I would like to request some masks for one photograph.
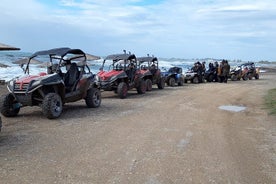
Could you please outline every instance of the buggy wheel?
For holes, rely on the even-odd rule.
[[[182,77],[179,79],[178,86],[183,86],[184,84],[184,79]]]
[[[42,103],[42,111],[45,116],[49,119],[53,119],[57,118],[61,115],[63,107],[63,104],[61,98],[58,94],[54,93],[48,93],[45,97]]]
[[[146,91],[152,91],[152,81],[150,79],[146,79]]]
[[[146,91],[147,86],[146,88],[146,83],[142,78],[139,82],[139,87],[138,85],[137,90],[138,94],[144,94]]]
[[[237,81],[238,79],[236,75],[232,74],[231,77],[232,82],[233,81]]]
[[[251,80],[252,80],[253,77],[252,74],[248,74],[248,79]]]
[[[214,76],[212,74],[208,76],[208,82],[213,82],[214,78]]]
[[[126,83],[124,82],[120,82],[117,89],[117,92],[120,98],[123,99],[127,97],[128,88]]]
[[[168,84],[169,82],[169,86],[174,87],[175,85],[175,79],[174,78],[170,78]]]
[[[244,79],[242,80],[246,80],[245,81],[249,79],[248,76],[248,74],[245,74],[242,78]]]
[[[162,77],[157,85],[158,87],[158,89],[164,89],[165,85],[165,81]]]
[[[88,108],[96,108],[100,106],[101,102],[101,93],[99,89],[95,88],[90,88],[87,92],[87,94],[85,100],[86,104]]]
[[[192,81],[193,83],[198,84],[199,82],[199,81],[198,77],[194,77]]]
[[[20,107],[15,107],[17,106],[17,102],[14,97],[10,92],[9,94],[8,94],[4,96],[3,96],[1,105],[0,109],[1,107],[1,112],[3,116],[8,117],[13,117],[17,116],[20,110]]]
[[[255,79],[259,79],[259,74],[256,74],[255,77]]]

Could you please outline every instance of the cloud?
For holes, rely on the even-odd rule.
[[[264,48],[264,56],[271,57],[268,52],[274,49],[276,35],[276,2],[272,0],[231,0],[195,0],[191,1],[171,0],[164,1],[160,0],[120,0],[116,1],[110,0],[99,1],[93,0],[62,0],[58,1],[34,0],[26,0],[20,1],[20,5],[14,6],[19,1],[11,0],[2,0],[0,6],[0,19],[2,26],[2,40],[14,45],[22,44],[21,48],[34,51],[41,48],[65,45],[95,50],[100,55],[105,55],[125,49],[134,51],[140,54],[152,52],[163,57],[214,57],[224,55],[228,57],[239,57],[239,52],[247,53],[251,52],[250,58],[259,58],[259,55],[252,56],[252,49]],[[229,49],[240,48],[233,56]]]

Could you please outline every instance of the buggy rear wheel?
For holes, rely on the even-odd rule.
[[[238,79],[238,77],[234,74],[231,75],[231,80],[233,81],[237,81]]]
[[[242,77],[244,79],[242,80],[246,80],[245,81],[249,79],[248,74],[246,74]]]
[[[99,89],[95,88],[90,88],[87,92],[87,94],[85,100],[86,104],[88,108],[96,108],[100,106],[101,102],[101,93]]]
[[[146,91],[152,91],[152,81],[150,79],[146,79]]]
[[[169,82],[169,86],[174,87],[175,85],[175,79],[174,78],[170,78],[168,84]]]
[[[158,87],[158,89],[164,89],[165,85],[165,81],[162,77],[157,85]]]
[[[248,75],[248,79],[251,80],[252,80],[253,76],[251,73],[249,74]]]
[[[137,90],[138,94],[144,94],[146,91],[147,86],[146,88],[146,83],[142,78],[139,82],[139,87],[138,85]]]
[[[126,83],[124,82],[120,82],[117,89],[117,92],[120,98],[123,99],[127,97],[128,88]]]
[[[6,95],[1,99],[2,101],[2,103],[0,109],[1,107],[1,112],[3,116],[8,117],[13,117],[17,116],[20,110],[20,107],[17,107],[18,102],[16,100],[12,94],[10,93]]]
[[[193,83],[198,84],[199,82],[199,81],[198,77],[194,77],[192,81]]]
[[[184,84],[184,79],[182,77],[179,79],[178,86],[183,86]]]
[[[63,104],[61,98],[58,94],[54,93],[48,93],[45,97],[42,103],[42,111],[45,116],[49,119],[53,119],[57,118],[61,115],[63,107]]]

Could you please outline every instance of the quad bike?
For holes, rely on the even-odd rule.
[[[255,63],[253,62],[247,62],[249,63],[245,63],[244,66],[248,67],[248,70],[247,75],[249,80],[252,80],[254,76],[255,79],[259,79],[259,68],[257,68],[255,67]]]
[[[136,88],[138,94],[144,94],[146,91],[146,84],[143,73],[141,71],[138,67],[137,64],[137,60],[135,55],[129,53],[128,55],[126,52],[123,54],[116,54],[107,56],[104,60],[101,68],[97,75],[102,90],[107,91],[113,91],[118,94],[118,96],[122,99],[126,98],[127,96],[128,90],[130,90],[134,88]],[[105,66],[108,62],[110,63],[108,71],[105,71]]]
[[[210,82],[217,81],[217,72],[216,68],[212,68],[208,69],[204,74],[204,77],[206,81]]]
[[[146,81],[147,91],[151,91],[152,89],[152,85],[158,84],[157,85],[159,90],[160,89],[164,89],[165,83],[165,79],[162,75],[158,65],[158,59],[155,57],[150,57],[149,55],[146,57],[139,57],[137,58],[139,66],[141,72],[144,77],[145,81]]]
[[[174,87],[177,83],[178,85],[179,86],[183,86],[184,82],[184,75],[182,73],[182,68],[178,67],[172,67],[167,71],[163,72],[163,76],[165,77],[165,82],[166,82],[168,86]]]
[[[192,70],[187,70],[189,71],[185,72],[185,77],[184,82],[187,83],[189,81],[192,83],[196,84],[204,82],[203,81],[204,76],[202,73],[201,77],[198,72],[194,71],[191,69]]]
[[[101,103],[101,95],[99,86],[95,79],[95,75],[90,70],[86,63],[86,55],[81,49],[59,48],[49,50],[39,51],[35,53],[29,58],[25,68],[22,66],[25,76],[20,78],[16,78],[10,81],[7,86],[9,93],[2,97],[0,107],[1,113],[6,117],[12,117],[17,115],[22,107],[29,106],[38,106],[42,108],[42,111],[45,116],[50,119],[58,118],[61,114],[63,109],[63,105],[66,103],[78,101],[84,99],[88,108],[94,108],[99,107]],[[47,72],[43,72],[30,76],[31,64],[34,58],[40,58],[41,60],[47,58],[48,65]]]
[[[241,79],[246,80],[248,80],[248,68],[243,65],[240,65],[230,71],[230,77],[232,81],[236,81]]]

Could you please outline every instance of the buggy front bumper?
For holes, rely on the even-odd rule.
[[[112,84],[110,81],[101,81],[100,85],[101,89],[105,90],[106,91],[112,91],[114,88],[113,82]]]

